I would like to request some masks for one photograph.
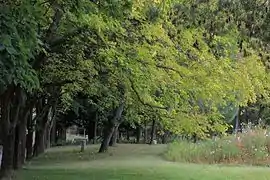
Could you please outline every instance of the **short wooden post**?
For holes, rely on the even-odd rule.
[[[81,142],[81,152],[84,152],[86,144],[86,140],[84,138]]]

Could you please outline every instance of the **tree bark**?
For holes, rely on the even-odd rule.
[[[108,123],[108,124],[104,131],[104,136],[101,146],[100,145],[99,153],[102,153],[107,151],[109,146],[110,141],[114,131],[115,130],[114,125],[113,123]]]
[[[21,143],[22,143],[21,147],[21,151],[20,155],[21,159],[21,163],[22,165],[25,164],[26,158],[26,126],[25,124],[24,129],[21,130],[22,132],[21,138],[22,136]],[[22,167],[20,166],[19,166],[20,168]]]
[[[152,122],[151,133],[150,145],[151,144],[153,144],[153,141],[155,137],[155,130],[156,122],[154,119]]]
[[[45,152],[45,130],[38,130],[40,131],[36,131],[35,137],[34,152],[34,156],[37,156]]]
[[[108,149],[110,141],[115,130],[120,125],[122,113],[124,109],[124,104],[123,101],[117,109],[116,110],[113,119],[109,120],[108,121],[106,129],[105,127],[104,138],[100,147],[99,152],[100,153],[106,152]]]
[[[142,129],[140,125],[137,125],[136,130],[136,143],[139,144],[140,143],[142,131],[140,130]]]
[[[51,128],[47,127],[45,133],[45,149],[47,149],[51,147],[50,131],[50,129]]]
[[[15,146],[15,135],[17,123],[18,123],[19,115],[25,102],[25,95],[23,91],[20,87],[12,86],[10,86],[1,98],[1,128],[3,140],[3,151],[1,167],[0,175],[0,179],[9,176],[13,170],[14,158],[14,148],[18,148]]]
[[[1,117],[0,117],[0,145],[2,145],[3,144],[3,132],[2,132],[2,128],[1,128]],[[1,114],[1,106],[0,106],[0,114]],[[1,104],[0,104],[1,105]],[[1,116],[1,115],[0,115]]]
[[[61,126],[63,125],[58,125],[60,126],[57,126],[56,141],[57,146],[62,145],[62,142],[66,140],[66,131],[65,127]]]
[[[168,140],[169,133],[166,131],[165,131],[162,137],[162,144],[167,144]]]
[[[97,136],[97,124],[98,124],[96,120],[94,126],[94,131],[93,144],[96,144]]]
[[[61,131],[61,140],[66,141],[66,130],[64,126]]]
[[[148,133],[147,128],[147,124],[145,121],[144,128],[144,143],[147,144],[148,140]]]
[[[53,147],[56,143],[56,123],[55,120],[51,129],[50,136],[50,140]]]
[[[15,150],[14,157],[14,169],[20,169],[24,163],[25,161],[25,155],[26,137],[26,132],[27,120],[29,116],[30,112],[28,108],[29,107],[22,109],[23,111],[21,114],[22,119],[19,122],[16,128],[16,134],[15,145],[14,152]]]
[[[116,125],[114,128],[114,130],[111,138],[109,144],[109,146],[115,146],[117,142],[118,136],[118,129],[119,125]]]
[[[20,128],[18,124],[17,127],[15,129],[15,138],[14,142],[15,140],[14,148],[13,163],[13,167],[15,170],[18,169],[21,163],[20,163],[21,161],[20,156],[20,152],[21,146],[19,134],[20,134]]]
[[[12,129],[5,137],[4,135],[3,146],[3,153],[2,157],[1,170],[0,179],[5,177],[9,177],[12,173],[13,169],[13,161],[15,138],[15,129]]]
[[[126,132],[127,141],[130,141],[130,138],[129,127],[127,127]]]
[[[2,111],[1,116],[2,116],[1,123],[1,128],[3,140],[2,160],[1,165],[0,179],[5,178],[3,177],[8,177],[13,169],[13,157],[14,153],[15,135],[15,129],[11,127],[10,126],[10,114],[11,116],[10,110],[11,112],[10,102],[7,101],[1,108]]]
[[[265,108],[261,103],[259,106],[259,108],[257,120],[257,125],[261,125],[262,121],[262,114]]]
[[[28,128],[28,133],[26,139],[26,160],[31,160],[33,156],[33,130],[29,130]]]
[[[235,117],[234,120],[234,133],[238,133],[240,128],[239,114],[240,108],[239,106],[238,112]]]
[[[54,132],[55,133],[55,126],[56,120],[56,116],[57,110],[56,112],[57,101],[55,101],[54,105],[52,107],[49,112],[50,112],[49,115],[49,117],[48,117],[50,120],[47,130],[46,144],[46,148],[50,148],[52,144],[52,141],[54,144],[54,142],[51,138],[53,133],[55,136]],[[54,131],[53,130],[54,127]]]
[[[94,142],[95,136],[95,127],[96,129],[95,125],[96,127],[96,122],[91,120],[89,120],[88,125],[88,141],[91,142],[91,141]]]
[[[31,109],[31,111],[27,121],[27,128],[28,132],[26,136],[26,160],[30,160],[32,158],[33,154],[33,131],[34,133],[33,127],[34,129],[33,125],[33,121],[32,123],[33,118],[33,114]]]
[[[248,124],[249,124],[250,118],[249,120],[249,115],[248,108],[246,107],[244,108],[245,112],[245,123]],[[239,120],[239,116],[238,114],[238,118]],[[240,123],[239,124],[240,126]]]
[[[193,143],[197,143],[197,134],[195,133],[193,133],[192,136]]]
[[[45,99],[42,99],[39,103],[37,107],[37,121],[36,125],[37,125],[35,133],[35,137],[34,152],[34,156],[37,156],[45,152],[46,146],[47,133],[49,126],[49,114],[51,106],[49,103],[45,104]]]

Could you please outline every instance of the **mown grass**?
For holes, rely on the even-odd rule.
[[[17,179],[20,180],[180,180],[247,180],[252,180],[256,179],[265,180],[270,180],[269,168],[249,167],[229,167],[218,165],[201,165],[176,163],[163,160],[160,155],[166,148],[166,146],[159,145],[155,146],[143,145],[119,145],[115,148],[112,148],[110,152],[102,155],[98,155],[94,153],[97,147],[88,148],[85,153],[78,154],[78,148],[57,148],[51,150],[41,157],[35,159],[32,163],[27,165],[24,169],[17,174]],[[77,158],[80,156],[84,158]]]
[[[58,147],[50,149],[45,153],[27,163],[27,167],[36,166],[34,167],[52,165],[56,165],[60,164],[61,165],[65,164],[74,163],[72,164],[79,163],[90,162],[104,159],[106,158],[110,160],[119,159],[124,159],[122,158],[137,156],[137,157],[150,155],[154,154],[155,155],[162,155],[164,151],[165,147],[164,145],[157,145],[155,146],[143,145],[127,144],[123,144],[116,147],[111,147],[107,153],[97,153],[100,145],[92,145],[88,146],[82,154],[80,151],[80,146],[68,146]]]
[[[117,164],[115,168],[97,168],[80,170],[71,169],[73,170],[57,169],[56,170],[50,169],[26,170],[20,173],[21,180],[87,180],[252,180],[256,179],[265,180],[270,180],[269,170],[267,169],[226,167],[204,166],[200,166],[192,164],[184,165],[171,165],[155,166],[154,163],[152,167],[135,167],[117,168]]]

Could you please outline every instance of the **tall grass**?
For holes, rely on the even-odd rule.
[[[176,141],[170,144],[165,154],[165,156],[168,160],[173,161],[184,162],[199,163],[218,164],[216,163],[227,164],[239,164],[262,165],[266,165],[270,164],[270,136],[268,136],[268,132],[263,130],[253,130],[245,133],[234,135],[227,136],[223,138],[215,140],[209,140],[200,142],[195,144],[190,142],[184,141]]]

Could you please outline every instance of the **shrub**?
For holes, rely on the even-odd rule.
[[[245,133],[236,135],[232,135],[216,140],[210,140],[202,141],[196,144],[186,141],[176,141],[170,144],[165,154],[166,158],[171,161],[185,162],[198,163],[207,163],[211,164],[215,163],[228,164],[240,164],[263,165],[267,165],[270,161],[269,154],[270,156],[270,138],[266,132],[261,130],[255,130]]]

